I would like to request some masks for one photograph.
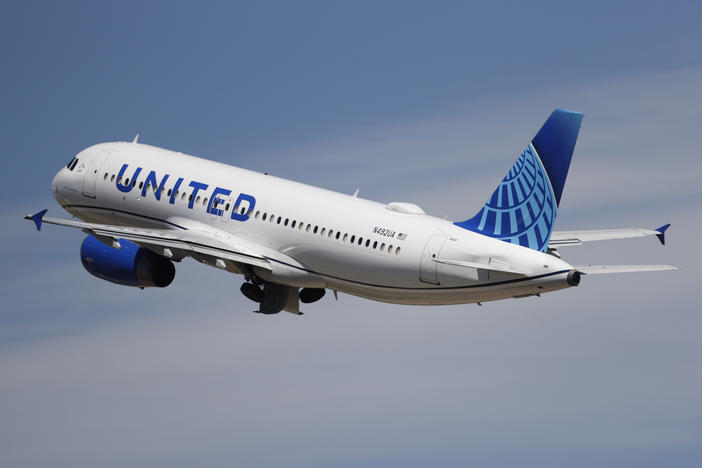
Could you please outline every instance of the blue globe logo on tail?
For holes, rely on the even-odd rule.
[[[465,221],[454,223],[458,226],[491,237],[541,251],[547,250],[570,163],[582,119],[582,114],[560,109],[556,109],[521,155],[482,209],[473,217]]]
[[[471,219],[457,225],[478,233],[541,251],[546,250],[557,211],[555,197],[545,170],[532,146],[530,144],[522,154],[484,207]]]

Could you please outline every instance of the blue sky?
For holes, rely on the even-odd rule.
[[[0,207],[2,256],[0,330],[0,453],[14,466],[339,466],[555,466],[701,466],[702,455],[702,322],[696,273],[702,256],[696,247],[702,218],[700,122],[702,118],[702,8],[693,2],[500,3],[481,5],[458,2],[258,2],[254,5],[224,3],[128,2],[20,2],[5,5],[0,19],[3,179]],[[55,172],[82,148],[101,141],[128,140],[140,132],[141,141],[349,193],[381,201],[412,201],[434,215],[463,220],[475,213],[553,108],[561,106],[586,113],[555,227],[563,229],[672,225],[665,249],[650,239],[562,249],[571,263],[672,263],[684,268],[680,272],[585,278],[578,288],[533,299],[451,307],[408,307],[374,303],[345,295],[308,306],[304,317],[260,317],[237,290],[241,279],[189,262],[180,263],[174,285],[162,291],[137,291],[100,281],[83,270],[78,255],[81,233],[49,226],[38,234],[21,216],[46,207],[55,217],[61,214],[48,186]]]

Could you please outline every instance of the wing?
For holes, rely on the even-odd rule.
[[[669,223],[654,230],[644,229],[620,229],[598,230],[568,231],[554,231],[551,236],[548,247],[553,249],[564,246],[579,245],[585,242],[616,239],[643,237],[655,235],[664,246],[665,242],[665,231],[670,227]]]
[[[167,230],[139,228],[90,223],[78,221],[44,217],[46,209],[34,215],[24,218],[34,221],[39,231],[43,223],[76,228],[93,235],[103,242],[119,249],[119,239],[126,239],[150,249],[169,258],[180,259],[186,256],[207,257],[215,264],[220,259],[271,269],[269,261],[248,243],[227,233],[206,229]]]
[[[589,265],[585,266],[574,266],[580,273],[589,275],[594,274],[626,273],[637,272],[663,271],[674,270],[679,270],[679,268],[671,265]]]

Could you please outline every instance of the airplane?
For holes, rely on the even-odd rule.
[[[173,282],[176,264],[186,257],[244,277],[240,292],[259,305],[256,312],[273,315],[283,310],[300,315],[300,305],[316,302],[329,290],[340,292],[389,303],[420,305],[463,304],[533,296],[580,285],[581,275],[678,269],[671,265],[573,266],[562,259],[558,249],[591,241],[656,236],[663,245],[668,224],[656,229],[617,229],[554,232],[553,227],[582,120],[583,114],[556,108],[481,209],[471,218],[455,222],[427,215],[417,204],[403,202],[380,203],[344,194],[152,146],[133,141],[101,143],[79,152],[54,177],[50,187],[57,202],[78,220],[45,217],[46,209],[25,218],[34,222],[38,231],[44,223],[77,228],[89,235],[81,243],[80,258],[86,270],[97,277],[123,286],[164,288]]]

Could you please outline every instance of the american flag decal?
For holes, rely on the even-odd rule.
[[[407,234],[405,233],[400,233],[397,235],[397,239],[400,240],[405,240],[407,236]]]

